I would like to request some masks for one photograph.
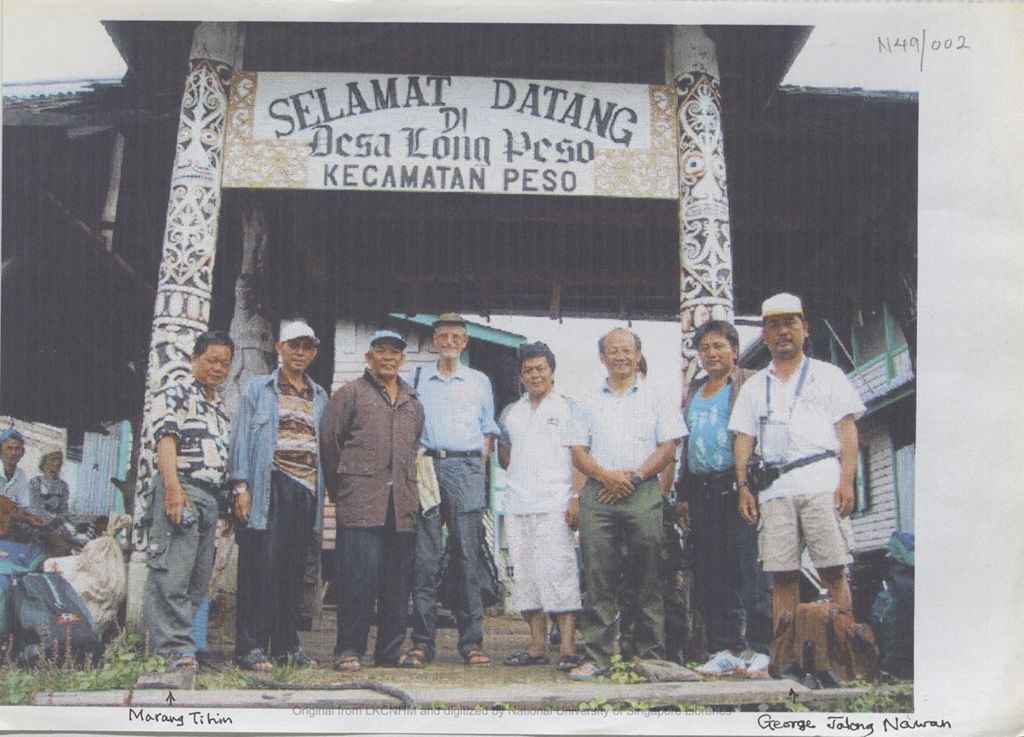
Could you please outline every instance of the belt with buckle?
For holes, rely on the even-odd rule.
[[[701,491],[706,498],[710,498],[714,496],[715,492],[723,496],[730,494],[733,490],[732,483],[735,479],[733,470],[717,472],[707,474],[691,475],[688,480],[696,487],[693,491]]]
[[[458,451],[438,450],[426,449],[425,454],[431,457],[442,459],[451,458],[478,458],[482,455],[481,451]]]

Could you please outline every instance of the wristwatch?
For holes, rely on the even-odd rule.
[[[632,472],[629,477],[631,482],[635,487],[643,483],[644,479],[640,474],[636,472]]]
[[[738,492],[742,488],[746,488],[750,491],[750,484],[746,481],[738,482],[734,482],[733,487],[734,491]]]

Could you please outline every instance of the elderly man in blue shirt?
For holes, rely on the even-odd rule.
[[[575,467],[589,478],[580,493],[580,539],[584,562],[587,601],[580,624],[589,660],[570,672],[573,680],[592,680],[609,666],[624,563],[618,546],[625,541],[630,552],[629,573],[636,578],[637,597],[632,651],[642,658],[664,658],[664,599],[658,567],[664,539],[662,494],[658,474],[674,459],[678,443],[687,433],[676,404],[660,397],[651,384],[637,379],[637,367],[642,356],[640,338],[627,329],[615,328],[599,340],[599,355],[607,371],[607,381],[581,399],[569,441]]]
[[[465,318],[455,313],[443,313],[433,325],[433,343],[440,357],[435,365],[420,371],[414,381],[425,411],[425,425],[421,443],[433,460],[441,494],[441,503],[431,509],[421,509],[417,524],[412,647],[408,654],[423,662],[432,661],[436,650],[436,615],[440,561],[442,556],[441,529],[445,523],[453,540],[453,564],[457,572],[455,616],[459,632],[458,649],[464,661],[471,666],[488,666],[492,661],[483,649],[483,608],[480,587],[483,516],[486,505],[486,464],[493,438],[501,433],[494,419],[494,401],[491,383],[486,375],[462,364],[460,358],[469,341]]]

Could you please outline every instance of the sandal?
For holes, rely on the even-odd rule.
[[[415,645],[406,651],[407,655],[418,660],[424,665],[430,662],[434,658],[429,657],[425,647],[419,645]]]
[[[334,671],[349,672],[354,672],[359,671],[362,667],[359,657],[354,655],[348,655],[346,656],[339,656],[334,659],[333,665]]]
[[[491,665],[491,658],[484,651],[477,649],[472,649],[463,654],[463,659],[466,664],[473,667],[485,667]]]
[[[238,664],[242,669],[251,671],[270,672],[274,667],[261,648],[253,648],[248,654],[237,659]]]
[[[547,665],[550,661],[546,654],[532,655],[524,650],[520,650],[507,657],[502,661],[505,666],[518,666]]]
[[[425,667],[423,661],[416,657],[410,652],[399,654],[398,659],[392,662],[379,664],[383,667],[418,669]]]
[[[555,670],[559,672],[569,672],[583,663],[582,659],[580,655],[574,654],[561,654],[556,663]]]

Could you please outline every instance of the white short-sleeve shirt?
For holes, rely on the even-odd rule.
[[[639,467],[657,448],[660,444],[669,440],[679,440],[687,434],[681,410],[677,403],[666,401],[650,383],[639,380],[622,394],[613,393],[605,380],[601,386],[588,393],[578,402],[572,430],[571,445],[588,447],[591,455],[600,465],[608,469],[627,469]]]
[[[799,398],[795,394],[804,362],[784,381],[776,375],[773,364],[753,375],[742,387],[730,416],[729,429],[758,439],[762,417],[768,417],[766,381],[770,383],[771,410],[770,417],[773,423],[786,423],[788,439],[784,448],[776,450],[779,457],[766,459],[776,462],[791,462],[826,451],[840,452],[840,442],[834,425],[849,414],[856,419],[863,415],[865,406],[850,381],[836,365],[806,357],[809,368]],[[797,494],[833,492],[839,484],[840,468],[838,458],[829,458],[784,473],[771,487],[759,493],[760,501]],[[773,450],[765,447],[767,457]]]
[[[504,499],[504,511],[509,514],[529,514],[564,511],[572,493],[572,470],[569,434],[573,411],[571,401],[559,394],[552,392],[534,409],[528,394],[508,406],[502,413],[498,423],[502,431],[501,442],[510,446],[510,461],[506,474],[506,489]]]

